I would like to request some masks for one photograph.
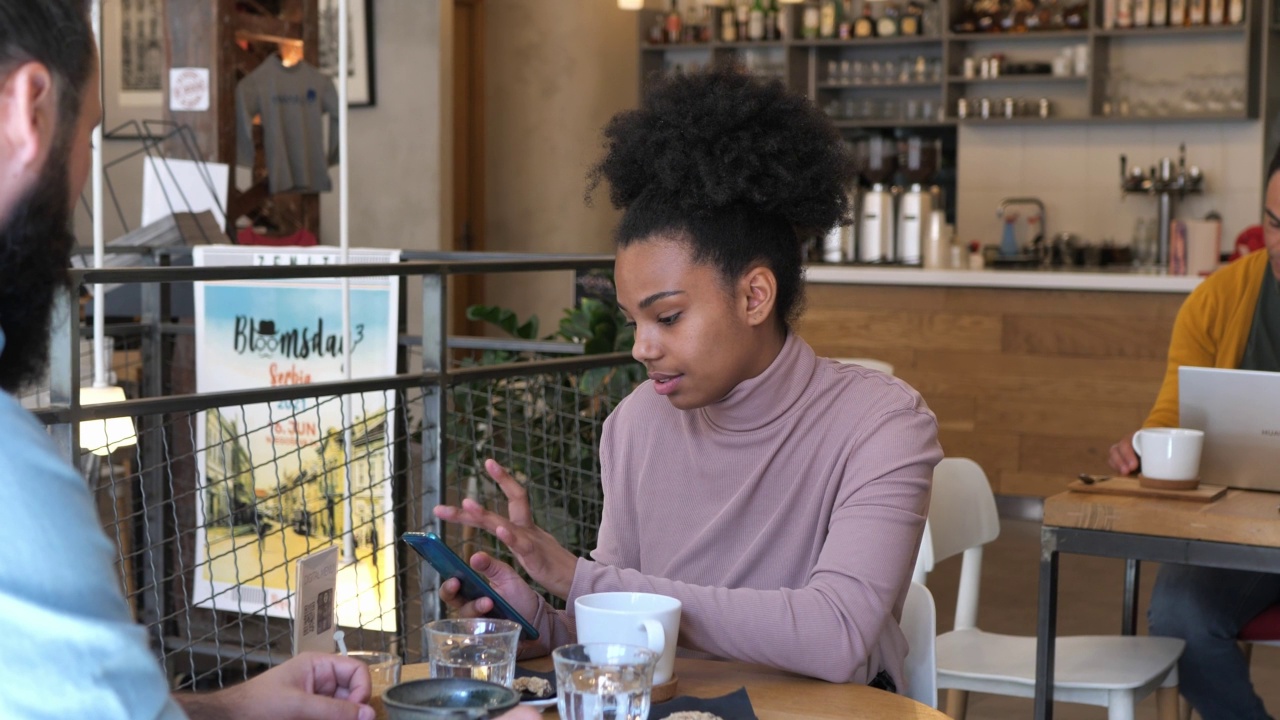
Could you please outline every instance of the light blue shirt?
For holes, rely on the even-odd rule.
[[[44,427],[8,393],[0,392],[0,648],[0,715],[6,718],[182,719],[186,716],[171,698],[165,676],[150,649],[144,628],[133,620],[114,567],[117,551],[102,529],[87,482],[61,457]],[[4,347],[4,334],[0,330],[0,354]]]

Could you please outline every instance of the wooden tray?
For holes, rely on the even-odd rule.
[[[1194,490],[1169,490],[1140,487],[1138,479],[1133,477],[1112,477],[1105,480],[1096,481],[1092,484],[1087,484],[1077,479],[1068,486],[1069,490],[1086,493],[1122,495],[1183,500],[1206,503],[1216,500],[1226,492],[1226,487],[1201,484]]]

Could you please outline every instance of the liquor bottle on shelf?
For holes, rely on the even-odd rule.
[[[853,37],[853,25],[855,18],[853,10],[852,0],[842,0],[837,32],[839,39],[843,40],[847,40]]]
[[[820,12],[818,6],[811,2],[805,5],[803,11],[802,34],[805,39],[815,39],[819,36],[820,22]]]
[[[893,37],[897,35],[899,30],[898,13],[897,7],[886,3],[881,16],[876,23],[877,35],[880,37]]]
[[[720,19],[721,23],[720,30],[720,40],[724,43],[733,43],[738,40],[737,27],[735,12],[729,9],[725,9],[720,12]]]
[[[918,36],[922,34],[923,6],[915,0],[911,0],[906,6],[899,23],[899,33],[904,36]]]
[[[1088,2],[1085,0],[1070,0],[1063,11],[1062,19],[1062,23],[1067,29],[1083,30],[1087,28],[1089,24],[1088,9]]]
[[[737,25],[736,33],[739,41],[744,41],[748,39],[748,35],[750,12],[750,0],[736,0],[735,10],[735,14]]]
[[[1209,0],[1208,5],[1208,17],[1207,22],[1211,25],[1221,25],[1225,23],[1226,17],[1226,5],[1225,0]]]
[[[761,0],[754,0],[749,10],[748,19],[748,32],[747,39],[756,42],[761,41],[765,39],[765,10]]]
[[[1116,15],[1116,27],[1125,29],[1133,27],[1133,18],[1134,0],[1117,0]]]
[[[659,13],[655,17],[654,24],[650,27],[648,35],[648,42],[651,44],[664,44],[667,38],[666,31],[666,15]]]
[[[1034,0],[1013,0],[1009,10],[1002,19],[1001,26],[1004,31],[1018,33],[1027,32],[1029,28],[1029,18],[1034,14],[1035,8]]]
[[[777,0],[771,0],[765,10],[765,40],[776,41],[782,39],[779,30],[779,9],[777,5]]]
[[[1187,24],[1191,26],[1205,26],[1207,13],[1206,0],[1189,0],[1187,15]]]
[[[671,8],[666,17],[665,31],[667,43],[680,43],[682,35],[682,21],[678,6],[678,0],[671,0],[670,4]]]
[[[1245,0],[1228,0],[1228,23],[1236,25],[1243,23],[1244,17]]]
[[[870,4],[863,0],[862,14],[854,20],[853,29],[853,36],[856,38],[866,38],[875,37],[876,33],[876,26],[871,9]]]
[[[1154,27],[1162,27],[1167,25],[1169,21],[1169,0],[1152,0],[1151,15],[1151,25]]]
[[[1169,25],[1177,27],[1186,26],[1187,14],[1187,0],[1169,0]]]
[[[971,7],[970,13],[972,18],[973,31],[980,32],[999,32],[1000,24],[1002,13],[1002,8],[1000,0],[975,0]]]
[[[823,39],[835,39],[837,28],[836,11],[836,0],[822,0],[820,11],[819,36]]]
[[[1133,26],[1141,28],[1150,26],[1151,6],[1151,0],[1133,0]]]

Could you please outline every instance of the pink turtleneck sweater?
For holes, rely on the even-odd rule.
[[[831,681],[866,683],[883,668],[904,688],[902,668],[908,645],[898,625],[926,515],[933,468],[942,457],[934,417],[918,394],[902,381],[869,369],[817,357],[807,344],[792,332],[778,357],[762,374],[738,385],[722,401],[694,411],[678,411],[646,382],[623,401],[605,423],[601,446],[605,511],[593,559],[579,559],[568,603],[585,594],[609,591],[654,592],[678,598],[683,604],[679,643],[684,653],[767,665]],[[573,642],[572,611],[557,611],[544,604],[532,620],[543,634],[542,649]]]

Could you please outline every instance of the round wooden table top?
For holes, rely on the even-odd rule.
[[[845,719],[852,717],[869,720],[885,719],[902,720],[945,720],[946,714],[905,697],[857,684],[835,684],[762,666],[731,662],[677,658],[675,672],[678,682],[677,695],[711,698],[731,693],[741,687],[746,687],[754,711],[760,720]],[[428,677],[428,664],[405,665],[402,671],[402,681]],[[550,657],[520,663],[533,670],[543,671],[551,669]],[[650,713],[651,720],[662,720],[661,704],[654,706]],[[556,707],[546,709],[546,717],[556,716]]]

